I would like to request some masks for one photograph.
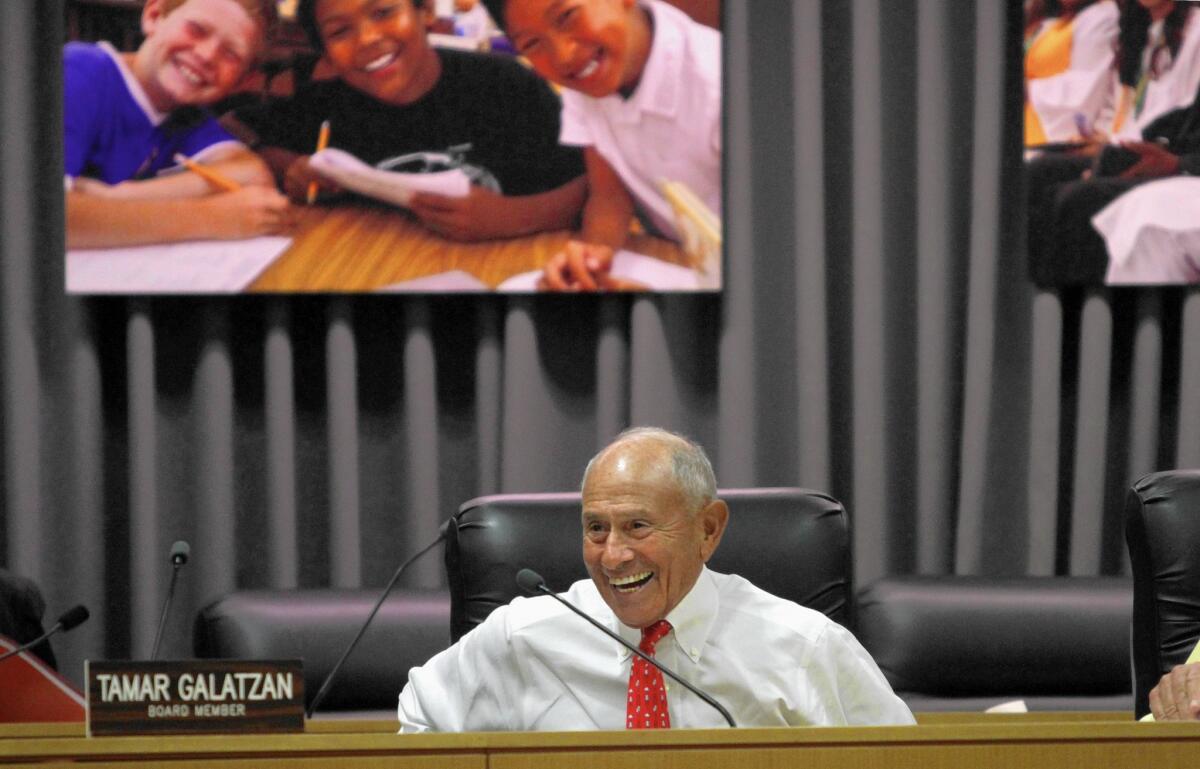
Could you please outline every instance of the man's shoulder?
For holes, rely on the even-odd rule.
[[[437,49],[438,55],[442,59],[444,77],[448,74],[452,76],[512,78],[523,81],[531,79],[538,80],[538,76],[508,54],[474,51],[463,51],[451,49]]]
[[[120,81],[121,75],[117,63],[110,52],[103,45],[73,41],[63,47],[63,68],[66,89],[70,90],[73,86],[93,89],[99,86],[102,81]]]
[[[63,59],[65,64],[69,64],[74,66],[93,67],[99,64],[111,64],[111,58],[100,45],[76,41],[65,43],[63,50]]]
[[[450,50],[438,50],[444,67],[437,91],[446,96],[466,94],[476,100],[482,99],[495,102],[502,102],[506,108],[511,108],[515,114],[527,107],[526,100],[534,95],[553,99],[554,92],[546,82],[511,56],[505,54]]]
[[[724,574],[709,572],[717,586],[720,599],[720,612],[732,614],[732,621],[738,621],[737,616],[771,626],[778,632],[800,637],[812,643],[817,642],[835,622],[823,613],[765,591],[739,575]]]
[[[510,632],[517,633],[557,623],[574,615],[558,601],[547,595],[528,597],[517,597],[506,606],[506,619]],[[593,616],[606,608],[591,579],[578,581],[570,586],[567,591],[560,594],[564,599],[583,611]]]

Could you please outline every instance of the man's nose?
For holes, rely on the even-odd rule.
[[[205,62],[212,62],[216,60],[220,52],[221,42],[216,36],[208,36],[197,43],[194,47],[197,56]]]
[[[364,19],[359,23],[356,33],[357,44],[364,46],[369,45],[380,38],[380,32],[376,24],[372,21],[368,19]]]
[[[633,553],[626,540],[618,534],[610,533],[606,540],[602,558],[602,564],[607,569],[615,569],[632,559]]]
[[[574,41],[570,37],[560,34],[554,35],[549,38],[551,53],[555,66],[561,69],[571,66],[573,64],[575,45]]]

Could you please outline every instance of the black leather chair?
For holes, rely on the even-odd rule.
[[[215,601],[198,612],[194,627],[194,652],[199,658],[303,659],[306,704],[311,700],[369,613],[379,595],[377,590],[325,590],[266,590],[234,592]],[[386,711],[393,715],[410,668],[424,663],[427,659],[448,646],[449,601],[445,591],[419,590],[398,590],[388,597],[317,711]]]
[[[1148,694],[1163,675],[1176,665],[1184,662],[1200,637],[1200,470],[1174,470],[1147,475],[1135,483],[1127,495],[1125,529],[1133,576],[1133,609],[1132,654],[1135,688],[1135,712],[1140,717],[1149,712]]]
[[[1025,577],[907,576],[882,578],[858,594],[858,635],[897,693],[915,711],[977,711],[1011,700],[1023,699],[1030,710],[1132,710],[1128,644],[1132,591],[1129,579],[1113,577]]]
[[[583,563],[580,494],[574,493],[490,495],[465,502],[448,526],[445,557],[451,600],[451,634],[454,641],[481,622],[492,611],[520,594],[514,575],[526,566],[539,572],[553,590],[564,591],[572,582],[588,577]],[[724,489],[717,493],[730,505],[730,520],[722,542],[708,564],[714,571],[739,574],[769,592],[825,613],[842,624],[850,625],[852,587],[848,516],[840,503],[825,494],[797,488]]]
[[[44,633],[42,619],[45,609],[45,604],[41,592],[33,581],[0,567],[0,633],[20,645],[31,641]],[[33,647],[31,651],[39,657],[51,668],[56,668],[56,659],[48,639]]]

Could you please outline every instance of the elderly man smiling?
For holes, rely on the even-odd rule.
[[[717,574],[704,566],[719,544],[729,516],[727,505],[717,497],[712,466],[699,445],[655,427],[626,430],[589,462],[582,485],[583,558],[592,579],[574,583],[564,597],[723,703],[740,726],[911,724],[913,715],[892,691],[875,663],[849,632],[821,614],[764,592],[738,576]],[[561,730],[723,726],[723,716],[690,692],[665,682],[657,671],[587,624],[549,596],[517,599],[496,611],[457,643],[412,672],[399,700],[400,731]]]

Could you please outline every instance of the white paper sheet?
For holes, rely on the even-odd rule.
[[[68,251],[66,259],[66,284],[68,293],[103,294],[124,294],[147,293],[164,294],[189,293],[206,294],[241,292],[292,243],[290,237],[266,236],[246,240],[200,241],[119,248],[78,250]]]
[[[460,169],[426,173],[406,173],[380,170],[368,165],[351,154],[336,148],[328,148],[310,156],[310,167],[346,189],[396,205],[407,207],[413,195],[418,192],[431,192],[451,197],[464,197],[470,192],[470,181],[464,172]]]
[[[644,285],[651,291],[696,291],[701,289],[697,273],[693,270],[652,257],[626,250],[620,250],[614,256],[611,275],[615,277],[635,281]],[[542,274],[541,269],[516,275],[504,281],[497,287],[497,291],[504,292],[520,293],[537,291],[537,283]]]
[[[444,293],[485,292],[491,290],[488,286],[470,273],[460,270],[453,270],[400,282],[382,287],[377,291],[388,293]]]

